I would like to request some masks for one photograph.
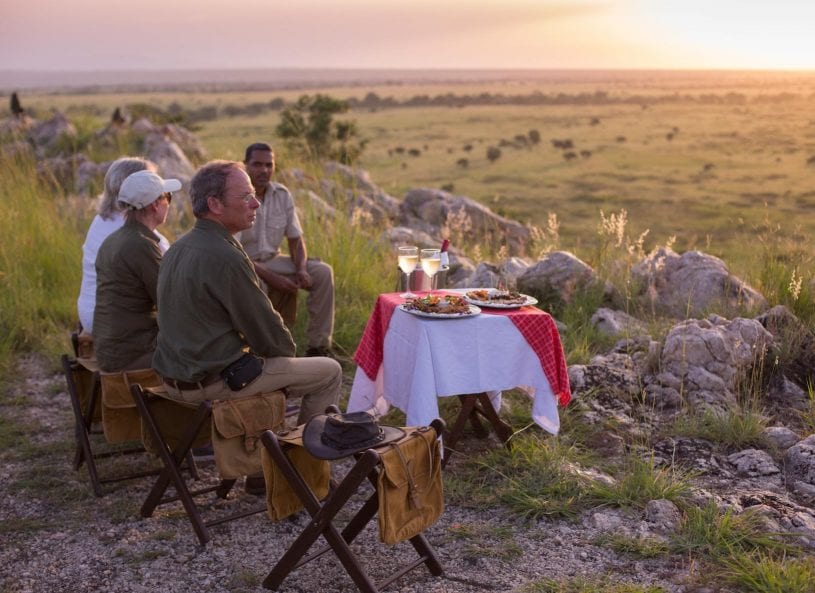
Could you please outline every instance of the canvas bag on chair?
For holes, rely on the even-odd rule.
[[[163,382],[153,369],[148,368],[111,373],[101,373],[102,403],[102,422],[104,434],[108,443],[119,443],[129,441],[140,440],[142,435],[141,426],[141,419],[130,391],[131,384],[138,384],[146,389],[160,386]]]
[[[317,498],[321,500],[327,496],[330,484],[330,466],[328,461],[314,458],[303,446],[302,437],[303,424],[294,430],[277,435],[280,441],[294,446],[285,450],[287,455],[299,474]],[[303,509],[304,505],[293,489],[283,473],[264,447],[261,452],[264,477],[267,487],[267,514],[272,521],[279,521]]]
[[[442,513],[444,505],[442,483],[440,445],[434,430],[427,427],[404,429],[407,434],[405,438],[378,451],[380,455],[382,467],[378,480],[379,514],[378,518],[381,542],[392,544],[411,538],[435,523]]]
[[[213,401],[212,410],[213,421],[211,435],[217,469],[222,479],[236,479],[242,476],[258,474],[262,468],[260,454],[262,448],[260,437],[264,430],[278,430],[282,428],[285,416],[285,395],[281,390],[237,399]]]

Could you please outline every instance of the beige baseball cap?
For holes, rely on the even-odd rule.
[[[177,191],[181,189],[182,185],[178,179],[163,179],[153,171],[141,170],[128,176],[121,185],[117,200],[132,209],[139,210],[154,202],[164,193]]]

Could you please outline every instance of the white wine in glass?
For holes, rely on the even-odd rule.
[[[406,279],[406,292],[400,294],[399,296],[403,298],[414,298],[418,296],[410,291],[410,274],[416,269],[418,262],[418,247],[412,246],[398,247],[398,266],[404,274]]]
[[[440,267],[440,249],[421,249],[421,265],[425,274],[430,277],[431,281],[430,287],[431,291],[434,289],[434,278]]]

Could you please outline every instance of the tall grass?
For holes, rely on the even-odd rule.
[[[0,157],[0,199],[4,205],[4,212],[0,220],[0,233],[3,237],[0,247],[0,366],[7,366],[13,353],[29,351],[43,351],[54,354],[65,341],[67,328],[76,320],[76,302],[81,276],[81,252],[82,234],[79,229],[86,221],[79,222],[72,206],[56,185],[38,175],[34,161],[29,158]]]

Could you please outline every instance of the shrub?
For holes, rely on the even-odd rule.
[[[501,151],[498,147],[490,146],[487,150],[486,155],[487,159],[491,162],[495,161],[501,157]]]

